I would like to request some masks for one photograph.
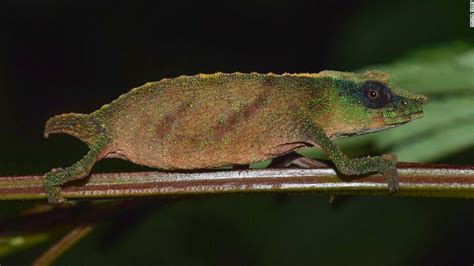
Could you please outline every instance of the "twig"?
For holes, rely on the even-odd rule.
[[[80,225],[73,229],[55,244],[51,247],[37,259],[35,261],[32,265],[35,266],[44,266],[49,265],[60,256],[67,251],[80,240],[91,232],[94,226],[88,225]]]
[[[286,192],[308,192],[327,193],[333,195],[388,195],[387,187],[383,178],[379,174],[369,175],[358,178],[338,176],[332,168],[303,169],[295,168],[288,169],[261,169],[195,172],[149,172],[93,174],[88,180],[73,182],[67,185],[63,190],[64,196],[69,199],[99,199],[165,196],[205,195],[231,193]],[[400,163],[399,167],[400,179],[400,191],[393,194],[395,196],[444,197],[467,198],[474,198],[474,166],[461,166],[426,164],[416,164]],[[43,177],[39,175],[30,176],[0,177],[0,200],[12,200],[45,199],[42,183]]]

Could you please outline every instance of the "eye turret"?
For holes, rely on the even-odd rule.
[[[375,81],[366,81],[361,88],[361,97],[364,103],[368,108],[375,109],[379,109],[384,107],[390,102],[391,94],[390,90],[382,83]]]

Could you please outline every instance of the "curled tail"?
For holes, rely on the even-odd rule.
[[[95,121],[91,114],[84,114],[70,113],[66,114],[57,115],[49,119],[46,123],[44,134],[46,138],[51,134],[63,133],[71,135],[78,138],[90,146],[94,140],[102,130],[102,126]]]

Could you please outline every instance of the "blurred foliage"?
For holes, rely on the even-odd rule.
[[[29,248],[49,240],[51,236],[49,232],[43,232],[45,233],[30,234],[22,236],[6,237],[0,237],[0,257],[12,254],[12,253],[21,251],[25,249]]]
[[[338,33],[339,37],[337,44],[338,48],[334,50],[336,59],[340,61],[343,65],[351,68],[355,65],[359,67],[364,67],[368,65],[395,60],[403,56],[408,51],[427,49],[426,44],[437,44],[450,40],[456,40],[472,35],[468,28],[467,3],[442,0],[399,1],[395,4],[388,1],[365,1],[357,4],[357,11],[351,14]]]

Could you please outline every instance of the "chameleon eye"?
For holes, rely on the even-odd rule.
[[[391,95],[390,91],[383,83],[376,81],[366,81],[361,87],[361,97],[363,102],[368,108],[375,109],[379,109],[385,107],[390,101]]]
[[[370,99],[375,99],[377,98],[379,94],[378,95],[378,91],[374,90],[370,90],[368,95]]]

